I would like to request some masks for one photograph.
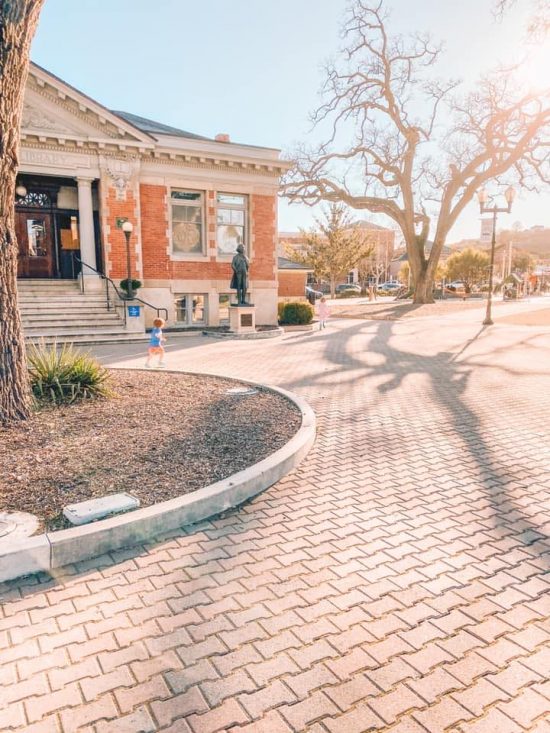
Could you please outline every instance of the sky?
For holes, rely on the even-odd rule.
[[[133,0],[46,0],[31,51],[31,59],[112,110],[127,111],[212,138],[216,133],[229,133],[232,141],[279,148],[288,156],[299,142],[315,143],[317,133],[311,129],[309,114],[318,104],[324,61],[337,55],[342,42],[339,33],[348,0]],[[440,73],[472,83],[481,72],[500,62],[509,63],[524,54],[523,32],[531,1],[519,0],[504,22],[496,23],[491,12],[494,0],[391,0],[386,4],[392,9],[391,28],[394,32],[429,31],[434,39],[444,41],[446,50]],[[520,221],[524,227],[550,224],[550,192],[545,195],[519,193],[511,215],[501,215],[500,228]],[[302,204],[289,205],[284,199],[279,206],[279,230],[288,231],[311,226],[316,211]],[[467,207],[447,241],[479,236],[479,208],[474,202]],[[543,59],[540,50],[531,65],[529,81],[549,83],[550,52]],[[391,227],[391,221],[362,212],[360,216]]]

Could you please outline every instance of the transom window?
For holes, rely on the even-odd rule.
[[[223,193],[217,193],[217,250],[219,255],[234,255],[239,244],[243,244],[247,249],[247,213],[248,197],[244,195]]]
[[[172,252],[177,255],[196,254],[203,254],[204,250],[204,198],[202,192],[178,190],[171,190],[172,237]]]

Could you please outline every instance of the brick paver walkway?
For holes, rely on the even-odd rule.
[[[306,396],[318,415],[318,440],[301,467],[246,506],[159,542],[63,569],[56,578],[37,577],[0,586],[0,727],[1,731],[113,733],[163,732],[178,733],[299,733],[361,733],[372,730],[390,733],[505,733],[550,731],[550,575],[550,332],[516,327],[481,330],[470,313],[462,319],[420,319],[406,323],[339,321],[323,333],[295,334],[273,342],[223,343],[198,337],[172,340],[169,358],[173,366],[253,378],[280,385]],[[143,363],[140,347],[99,349],[106,363]]]

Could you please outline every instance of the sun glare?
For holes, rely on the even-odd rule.
[[[536,46],[529,47],[526,56],[525,61],[521,66],[520,74],[522,79],[526,84],[529,90],[536,91],[550,90],[550,38],[541,44]]]

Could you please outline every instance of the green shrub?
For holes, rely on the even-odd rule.
[[[307,302],[290,302],[286,303],[279,303],[278,310],[279,321],[281,324],[292,325],[304,325],[309,324],[312,322],[314,311],[313,307]]]
[[[75,349],[72,344],[50,345],[41,343],[31,345],[27,354],[28,366],[32,392],[36,399],[57,403],[71,403],[78,399],[98,397],[110,397],[113,393],[109,385],[110,377],[108,371],[103,367],[89,354]]]
[[[336,298],[341,299],[345,299],[358,297],[362,297],[360,292],[353,290],[344,290],[344,291],[337,293],[336,294]]]
[[[138,289],[142,287],[142,282],[136,279],[131,279],[132,289],[135,293]],[[128,291],[128,284],[129,282],[128,277],[120,282],[120,287],[123,291],[127,293]]]

